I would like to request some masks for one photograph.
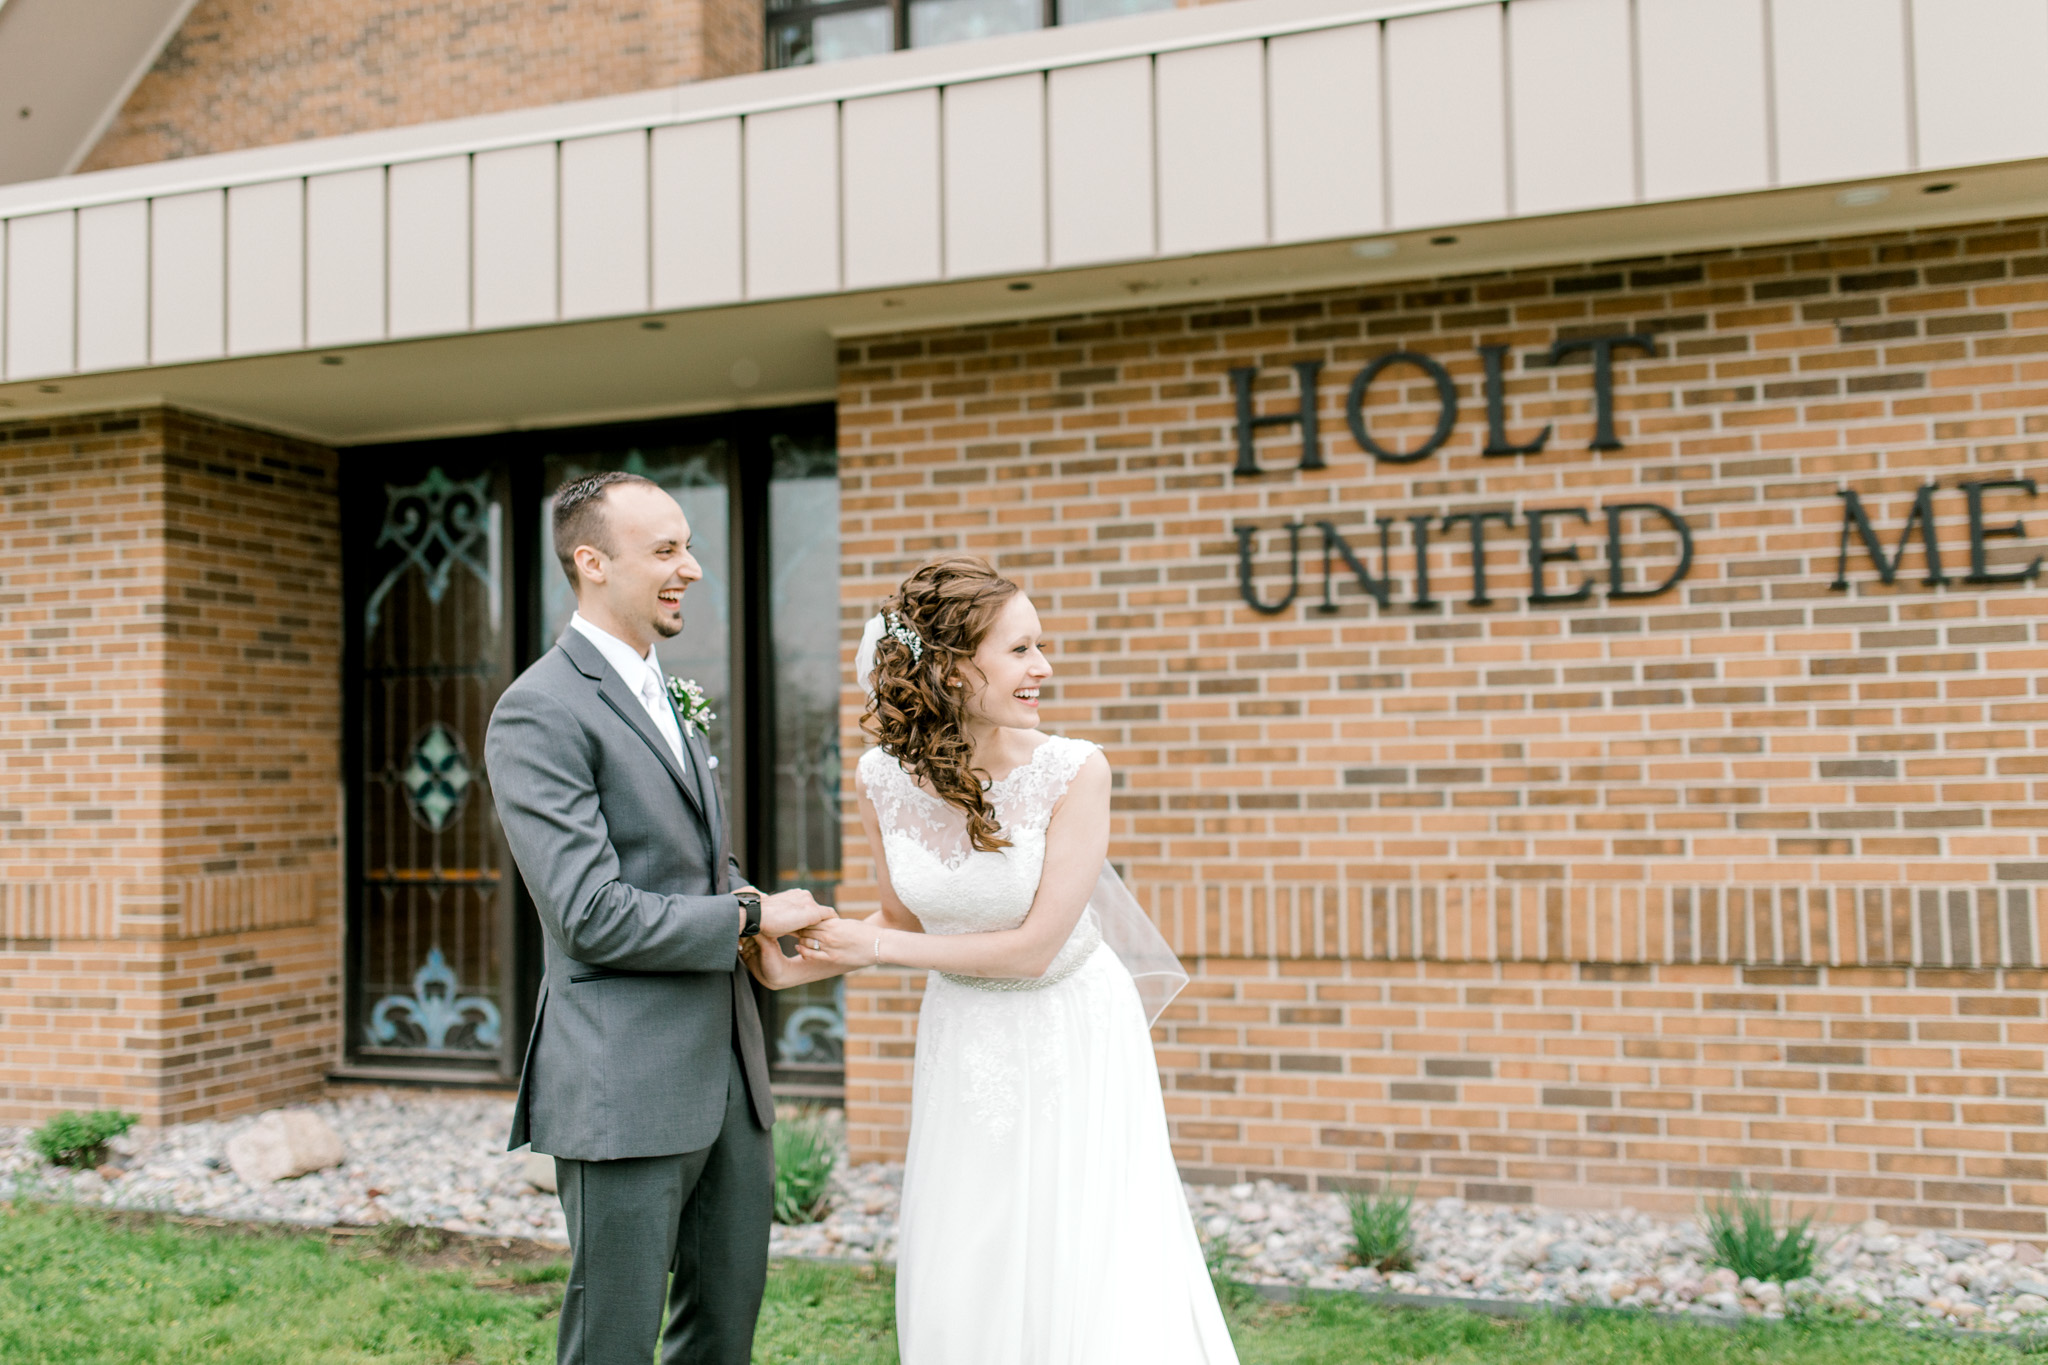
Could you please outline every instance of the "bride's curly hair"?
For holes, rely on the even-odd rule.
[[[980,557],[961,554],[932,559],[908,576],[882,607],[886,623],[900,621],[921,640],[921,654],[914,658],[910,646],[885,628],[876,647],[871,696],[860,723],[884,751],[941,798],[964,813],[971,848],[986,852],[1009,847],[986,795],[987,773],[971,766],[971,747],[965,731],[966,701],[974,676],[967,666],[1004,606],[1022,590]]]

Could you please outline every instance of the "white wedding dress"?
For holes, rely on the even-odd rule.
[[[911,1130],[898,1233],[898,1333],[902,1365],[1216,1365],[1236,1361],[1174,1165],[1145,1012],[1131,975],[1107,946],[1091,907],[1043,977],[1019,982],[930,974],[918,1022]],[[1037,892],[1052,811],[1095,745],[1050,737],[988,793],[1009,849],[973,852],[958,810],[928,793],[878,748],[862,755],[857,774],[878,816],[890,882],[929,934],[1008,930],[1024,922]]]

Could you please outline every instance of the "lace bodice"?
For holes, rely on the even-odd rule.
[[[1031,909],[1043,868],[1046,834],[1054,809],[1084,762],[1099,747],[1086,741],[1054,736],[1044,740],[1024,763],[991,785],[987,794],[1009,848],[986,852],[973,850],[967,838],[965,816],[954,807],[926,791],[881,749],[869,749],[858,762],[858,777],[876,812],[890,881],[903,905],[917,915],[928,933],[953,934],[1008,930],[1021,926]],[[1086,910],[1048,972],[1030,984],[1055,982],[1079,966],[1102,940],[1093,909]],[[994,984],[986,979],[955,978],[977,984]]]

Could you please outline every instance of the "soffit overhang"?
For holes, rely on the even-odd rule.
[[[182,23],[196,0],[0,0],[0,186],[66,175],[83,162]]]
[[[1958,6],[1914,0],[1524,0],[1387,5],[1345,0],[1239,0],[1226,4],[532,110],[0,188],[6,239],[0,402],[19,414],[166,401],[339,444],[829,398],[836,337],[2048,214],[2048,0]]]

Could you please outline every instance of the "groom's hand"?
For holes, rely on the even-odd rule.
[[[831,907],[819,904],[808,890],[797,888],[762,897],[760,935],[768,939],[779,939],[835,915]]]

